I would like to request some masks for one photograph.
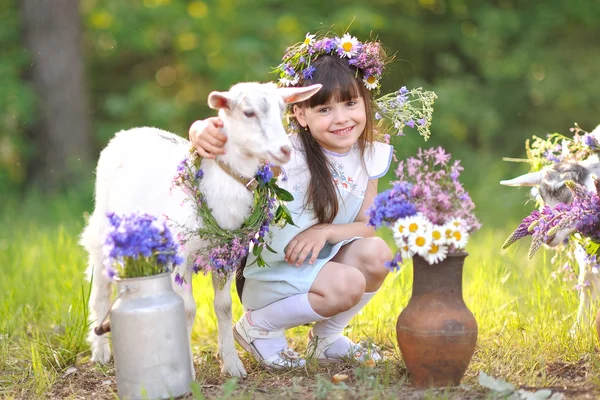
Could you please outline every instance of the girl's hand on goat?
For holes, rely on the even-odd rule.
[[[318,224],[304,231],[297,235],[291,240],[286,249],[285,260],[289,263],[298,266],[302,265],[310,253],[311,255],[308,263],[312,265],[317,258],[319,253],[323,248],[327,240],[329,224]]]
[[[223,121],[217,117],[212,117],[205,120],[194,121],[189,130],[189,139],[191,143],[201,157],[211,159],[215,158],[216,155],[221,155],[226,153],[224,146],[227,141],[227,136],[222,133],[220,129],[224,126]]]

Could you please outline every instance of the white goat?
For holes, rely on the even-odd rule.
[[[570,203],[572,199],[572,193],[565,184],[565,180],[571,180],[585,186],[590,190],[595,191],[594,178],[600,178],[600,161],[596,154],[581,162],[560,162],[536,172],[525,174],[510,180],[501,181],[501,185],[512,186],[532,186],[537,188],[537,193],[541,198],[544,204],[553,207],[560,203]],[[579,270],[578,279],[578,286],[580,290],[580,300],[578,308],[577,319],[572,331],[579,327],[588,327],[593,318],[591,306],[600,298],[600,278],[595,264],[591,264],[588,260],[587,254],[581,245],[575,244],[573,255],[578,265]],[[547,245],[553,247],[561,244],[574,231],[564,230],[557,233]],[[590,135],[600,138],[600,124]]]
[[[193,229],[201,226],[202,221],[198,219],[190,202],[183,202],[187,195],[178,187],[171,188],[178,164],[189,154],[191,146],[188,141],[174,134],[154,128],[144,127],[118,132],[101,153],[96,170],[95,208],[81,237],[80,243],[89,253],[88,275],[94,275],[89,304],[92,324],[89,338],[94,362],[107,363],[111,356],[108,338],[94,334],[93,329],[110,310],[111,282],[105,273],[102,247],[107,229],[106,212],[125,214],[139,211],[170,218],[174,238],[182,227]],[[224,229],[238,229],[249,214],[253,203],[253,193],[240,182],[240,177],[251,180],[264,159],[278,165],[288,162],[293,147],[282,124],[284,104],[306,100],[320,89],[321,84],[302,88],[278,88],[272,83],[241,83],[233,86],[228,92],[211,92],[208,97],[209,107],[219,110],[219,116],[224,122],[223,132],[227,135],[226,153],[215,160],[203,159],[201,166],[205,174],[200,184],[200,189],[217,222]],[[220,291],[218,278],[213,277],[214,305],[218,323],[218,352],[223,363],[221,372],[236,376],[244,376],[246,372],[235,350],[232,329],[232,318],[230,288],[231,278]],[[196,309],[191,287],[174,284],[174,288],[183,298],[186,311],[188,334],[192,330]],[[202,239],[196,238],[186,243],[181,255],[186,262],[183,275],[186,282],[192,282],[191,254],[202,247]]]

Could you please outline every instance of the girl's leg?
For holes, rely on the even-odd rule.
[[[355,268],[335,262],[328,262],[319,273],[309,292],[288,297],[270,304],[259,309],[249,311],[236,323],[236,328],[241,335],[252,336],[252,344],[264,359],[269,359],[288,347],[284,335],[272,333],[292,327],[321,320],[352,308],[360,301],[365,289],[365,279],[363,274]]]
[[[354,348],[354,343],[348,338],[342,335],[343,330],[354,316],[371,300],[384,281],[388,272],[383,263],[392,259],[393,255],[390,249],[382,239],[377,237],[371,237],[358,240],[343,247],[333,260],[351,266],[361,273],[366,281],[365,290],[357,304],[349,310],[341,312],[326,320],[316,322],[312,330],[312,336],[322,341],[322,348],[326,348],[324,352],[327,357],[336,358],[347,355]]]

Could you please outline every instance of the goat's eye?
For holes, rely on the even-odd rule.
[[[244,115],[249,118],[252,118],[256,116],[255,112],[251,111],[244,111]]]

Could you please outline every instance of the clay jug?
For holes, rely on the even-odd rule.
[[[463,263],[468,253],[450,254],[446,259],[437,264],[430,265],[420,256],[413,256],[414,275],[412,295],[407,306],[398,317],[396,329],[398,343],[412,383],[417,388],[441,387],[459,384],[468,366],[475,349],[478,331],[476,320],[464,302],[462,294],[462,279]]]

